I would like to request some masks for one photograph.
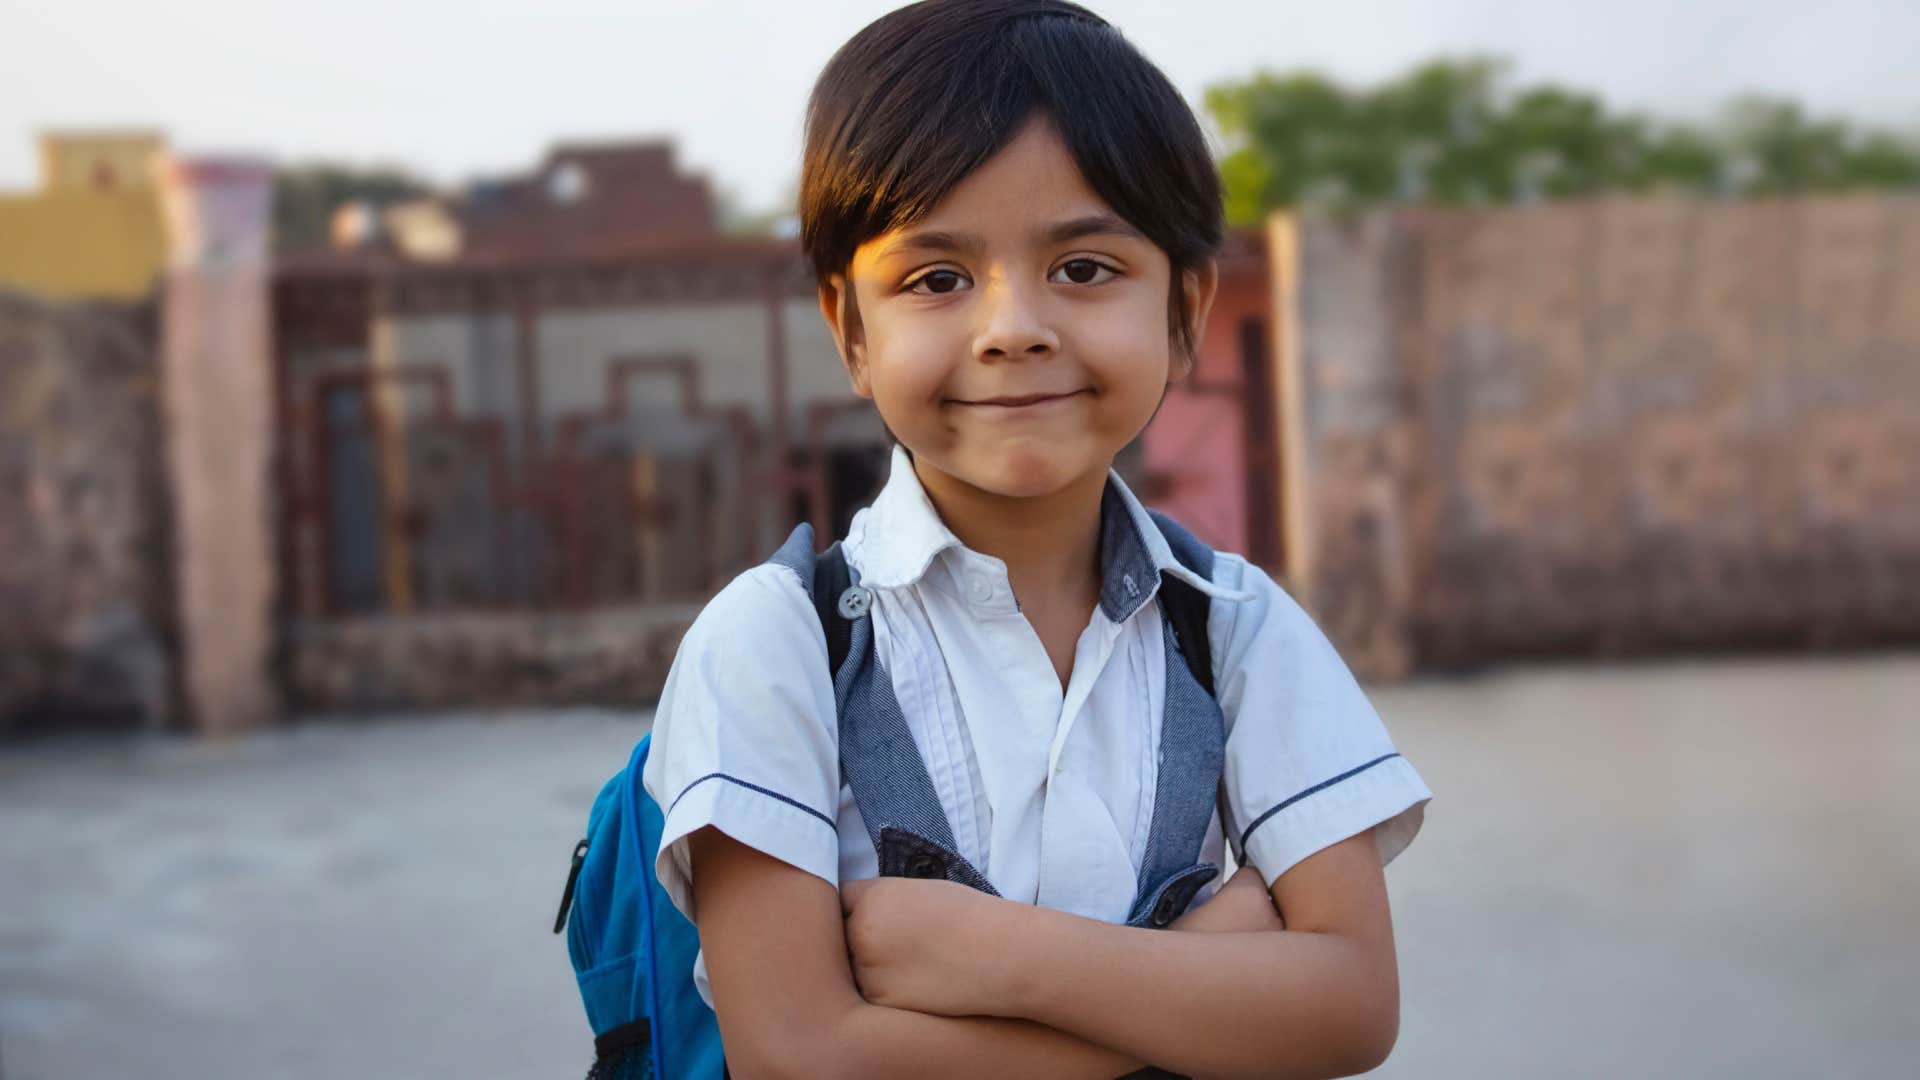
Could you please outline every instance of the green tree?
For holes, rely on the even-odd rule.
[[[1766,195],[1867,188],[1920,188],[1920,141],[1880,132],[1861,132],[1843,121],[1810,119],[1796,103],[1762,98],[1737,100],[1707,129],[1612,112],[1596,94],[1551,84],[1509,89],[1506,63],[1486,56],[1435,60],[1374,88],[1349,88],[1315,72],[1264,73],[1209,88],[1204,103],[1228,142],[1221,166],[1230,223],[1254,223],[1274,208],[1307,206],[1347,210],[1387,202],[1480,204],[1595,195],[1615,191]]]
[[[1880,188],[1908,188],[1920,183],[1920,147],[1885,133],[1856,131],[1842,121],[1812,119],[1799,104],[1781,99],[1750,97],[1736,101],[1726,110],[1725,135],[1732,175],[1731,187],[1742,194],[1781,195]]]
[[[1675,125],[1647,134],[1640,150],[1637,166],[1628,188],[1638,191],[1663,191],[1704,192],[1716,190],[1723,182],[1723,152],[1709,135],[1691,126]]]

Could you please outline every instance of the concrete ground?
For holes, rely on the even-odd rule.
[[[1389,871],[1402,966],[1403,1025],[1384,1077],[1912,1077],[1920,1042],[1920,656],[1522,669],[1382,690],[1374,696],[1398,743],[1436,792],[1423,833]],[[314,722],[232,743],[153,739],[48,742],[0,749],[0,1075],[9,1080],[127,1077],[568,1077],[585,1073],[588,1039],[561,939],[549,932],[568,857],[592,798],[644,728],[644,716],[569,712]]]

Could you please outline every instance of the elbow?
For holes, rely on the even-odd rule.
[[[1385,1063],[1397,1043],[1400,1023],[1397,980],[1386,980],[1384,984],[1371,987],[1355,1001],[1342,1039],[1328,1076],[1340,1077],[1358,1075],[1372,1071]]]
[[[1369,1073],[1385,1063],[1396,1046],[1399,1030],[1399,1010],[1397,980],[1369,981],[1348,984],[1351,991],[1327,1001],[1326,1011],[1319,1011],[1307,1028],[1275,1023],[1275,1032],[1289,1027],[1296,1033],[1282,1045],[1273,1046],[1266,1057],[1241,1076],[1285,1077],[1289,1080],[1329,1080]]]
[[[727,1041],[723,1039],[726,1073],[735,1080],[795,1080],[808,1074],[810,1067],[810,1056],[797,1052],[799,1048],[790,1048],[785,1052],[775,1048],[759,1045],[748,1045],[741,1041]]]
[[[1331,1080],[1368,1073],[1385,1064],[1397,1040],[1398,1022],[1395,1014],[1384,1018],[1369,1017],[1325,1034],[1305,1054],[1275,1050],[1272,1055],[1256,1063],[1249,1062],[1245,1071],[1209,1073],[1209,1080],[1244,1079],[1283,1077],[1287,1080]]]
[[[1370,1018],[1359,1026],[1348,1046],[1348,1059],[1336,1076],[1350,1076],[1366,1073],[1378,1068],[1387,1061],[1397,1041],[1399,1020],[1397,1007],[1384,1010],[1384,1015]]]
[[[774,1036],[725,1043],[725,1055],[728,1074],[735,1080],[857,1080],[886,1075],[872,1070],[860,1056],[860,1040],[846,1037],[845,1025],[840,1022],[805,1028],[780,1026],[776,1032],[762,1032]]]
[[[792,1046],[782,1049],[741,1052],[730,1046],[725,1054],[728,1075],[736,1080],[811,1080],[822,1077],[844,1077],[850,1075],[845,1063],[836,1059],[830,1049],[817,1046]]]
[[[1206,1073],[1209,1080],[1250,1080],[1283,1077],[1287,1080],[1331,1080],[1368,1073],[1385,1064],[1397,1041],[1399,1024],[1397,1006],[1383,1009],[1356,1010],[1346,1021],[1321,1029],[1323,1038],[1310,1041],[1312,1048],[1303,1055],[1297,1042],[1289,1049],[1275,1048],[1258,1062],[1245,1062],[1239,1070]]]

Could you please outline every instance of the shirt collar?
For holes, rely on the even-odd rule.
[[[920,483],[904,448],[896,444],[891,452],[888,480],[870,506],[856,515],[847,544],[856,550],[861,584],[881,588],[900,588],[916,584],[942,550],[962,546],[960,541],[942,521]]]
[[[964,546],[941,519],[919,481],[907,452],[896,444],[891,453],[889,479],[871,506],[857,516],[848,544],[856,550],[862,584],[883,589],[915,585],[942,552]],[[1101,558],[1102,578],[1100,600],[1103,611],[1115,623],[1123,622],[1154,596],[1163,574],[1177,577],[1212,598],[1237,602],[1253,598],[1254,593],[1219,586],[1179,563],[1157,525],[1117,473],[1111,469],[1102,502]]]

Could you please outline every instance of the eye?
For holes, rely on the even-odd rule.
[[[1056,276],[1064,273],[1067,283],[1084,285],[1099,284],[1118,274],[1117,270],[1090,258],[1075,258],[1063,263],[1055,272]],[[1098,276],[1103,271],[1110,275],[1104,279]]]
[[[902,287],[903,291],[919,293],[923,295],[939,295],[958,290],[965,284],[966,278],[957,271],[949,269],[934,269],[909,281]]]

